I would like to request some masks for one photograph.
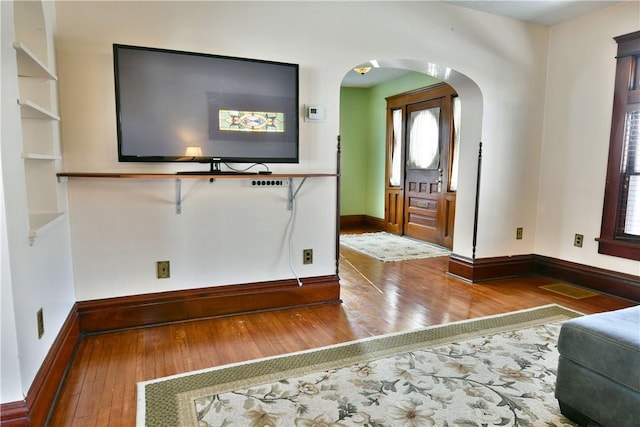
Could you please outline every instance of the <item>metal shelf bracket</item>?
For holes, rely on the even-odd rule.
[[[182,212],[181,188],[181,183],[182,179],[178,178],[176,180],[175,193],[176,191],[176,214],[181,214]]]
[[[302,186],[305,182],[307,178],[308,177],[303,177],[302,181],[300,183],[295,191],[295,193],[293,187],[294,187],[293,178],[291,177],[287,179],[289,180],[289,185],[288,187],[289,191],[288,204],[288,210],[293,210],[293,206],[295,199],[295,198]]]

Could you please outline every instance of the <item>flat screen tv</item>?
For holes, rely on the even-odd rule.
[[[117,124],[118,156],[120,162],[189,162],[212,163],[209,172],[220,171],[220,163],[297,163],[299,150],[298,65],[279,62],[143,47],[113,44]]]

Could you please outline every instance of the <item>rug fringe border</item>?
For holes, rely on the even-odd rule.
[[[403,335],[409,333],[423,331],[484,320],[513,315],[554,307],[566,310],[581,316],[585,314],[558,304],[548,304],[546,305],[538,306],[509,312],[467,319],[412,329],[361,338],[327,346],[318,347],[289,353],[285,353],[266,357],[221,365],[158,378],[151,380],[140,382],[137,384],[150,384],[182,377],[187,375],[191,375],[240,366],[247,364],[271,360],[285,356],[294,356],[303,355],[309,353],[352,345],[357,342],[365,342],[397,336]],[[514,329],[519,329],[522,323],[514,324]]]

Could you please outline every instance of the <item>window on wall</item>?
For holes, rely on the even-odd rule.
[[[450,183],[450,191],[457,191],[458,177],[459,151],[460,142],[459,131],[460,127],[461,107],[459,97],[453,97],[453,124],[454,128],[453,133],[453,148],[452,163]]]
[[[618,48],[611,133],[601,232],[599,239],[599,253],[637,260],[640,260],[640,31],[615,38]]]
[[[389,185],[393,187],[397,187],[401,185],[401,177],[402,169],[401,171],[402,153],[401,154],[402,147],[403,109],[396,109],[392,111],[393,141],[391,156],[391,168],[389,181]]]

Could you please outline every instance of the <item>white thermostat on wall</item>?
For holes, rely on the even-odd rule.
[[[325,117],[325,107],[318,105],[305,105],[305,121],[313,122],[324,121]]]

